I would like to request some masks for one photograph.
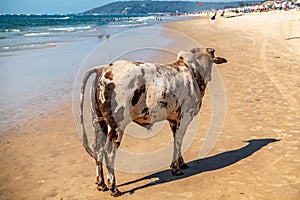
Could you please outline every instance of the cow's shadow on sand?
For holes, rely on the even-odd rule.
[[[128,193],[132,194],[136,191],[145,188],[173,181],[190,177],[199,174],[203,172],[211,171],[219,169],[224,168],[240,161],[241,160],[250,156],[254,153],[270,143],[280,141],[271,137],[267,139],[261,139],[249,140],[247,145],[239,149],[225,152],[210,157],[194,160],[187,163],[189,168],[184,170],[184,175],[178,176],[173,176],[171,173],[171,169],[165,170],[158,172],[152,174],[130,182],[124,183],[118,186],[119,187],[136,183],[140,181],[154,179],[156,180],[146,184],[132,189],[127,191],[124,191],[123,194]]]

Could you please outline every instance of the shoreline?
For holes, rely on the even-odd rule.
[[[299,109],[300,92],[298,87],[300,75],[297,65],[300,61],[298,47],[299,39],[286,39],[296,37],[299,32],[300,14],[296,12],[291,13],[274,13],[254,14],[226,19],[220,18],[213,21],[196,19],[169,23],[162,25],[187,35],[206,47],[214,47],[217,55],[225,57],[229,62],[225,65],[218,68],[222,76],[227,98],[227,110],[226,119],[221,136],[213,150],[205,159],[199,159],[199,146],[203,140],[205,131],[210,122],[210,114],[209,93],[205,94],[200,116],[199,130],[193,143],[184,155],[187,162],[199,161],[201,171],[189,177],[166,182],[162,184],[155,184],[155,180],[147,179],[121,187],[120,190],[124,191],[141,187],[129,198],[138,199],[156,199],[160,197],[194,199],[271,199],[295,199],[299,198],[300,158],[298,153],[299,143]],[[109,194],[97,191],[94,182],[94,161],[85,151],[80,142],[73,122],[72,107],[71,102],[67,103],[60,102],[50,113],[40,116],[32,120],[27,120],[19,124],[12,124],[12,128],[4,136],[0,136],[1,168],[0,183],[0,199],[110,199]],[[117,172],[118,185],[150,175],[143,173],[134,174],[122,172]],[[138,151],[145,151],[149,148],[156,148],[155,142],[148,142],[147,146],[131,143],[129,139],[125,136],[122,144],[124,148],[132,148]],[[279,141],[262,145],[263,139],[274,139]],[[252,140],[252,146],[242,142]],[[118,198],[128,199],[128,193]],[[171,136],[168,129],[164,135]],[[143,188],[147,183],[152,186]],[[221,166],[224,161],[228,166]]]
[[[1,120],[0,124],[1,128],[0,136],[3,134],[3,129],[8,130],[11,125],[24,121],[34,119],[35,117],[39,118],[40,115],[45,115],[53,109],[50,107],[56,107],[57,104],[61,104],[71,98],[74,79],[77,68],[81,63],[86,54],[82,52],[88,52],[94,45],[96,40],[88,40],[85,42],[68,43],[54,48],[49,48],[36,50],[32,50],[20,53],[20,55],[2,58],[2,62],[6,70],[2,69],[3,72],[1,81],[2,85],[1,90],[1,104],[0,102]],[[84,48],[80,46],[85,45]]]

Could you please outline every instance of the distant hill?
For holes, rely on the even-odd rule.
[[[218,9],[222,9],[230,7],[237,7],[243,4],[248,3],[253,3],[260,2],[259,0],[253,1],[243,1],[237,2],[239,1],[229,2],[202,2],[201,8],[199,5],[200,1],[194,1],[196,2],[188,1],[155,1],[147,0],[145,1],[123,1],[115,2],[83,12],[83,14],[92,14],[115,15],[131,15],[138,14],[161,13],[185,13],[201,11],[206,10]]]

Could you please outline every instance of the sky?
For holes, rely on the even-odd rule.
[[[0,13],[5,13],[28,14],[65,14],[78,13],[97,7],[113,2],[119,1],[121,0],[0,0]],[[236,0],[215,0],[218,1],[238,1]],[[202,0],[205,1],[214,1],[212,0]],[[169,0],[167,1],[173,1]],[[198,1],[194,0],[192,1]]]

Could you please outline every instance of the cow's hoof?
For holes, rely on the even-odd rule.
[[[112,190],[111,192],[111,196],[116,197],[118,197],[122,195],[124,193],[120,192],[116,187],[113,192]]]
[[[190,167],[186,164],[184,163],[183,163],[180,165],[180,169],[186,169]]]
[[[184,175],[183,171],[180,169],[172,169],[172,173],[175,177],[176,176]]]
[[[108,191],[108,187],[104,184],[100,184],[102,185],[98,185],[97,188],[99,191],[104,191],[102,192]]]

